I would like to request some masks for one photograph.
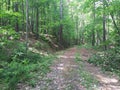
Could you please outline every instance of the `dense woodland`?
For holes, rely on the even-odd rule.
[[[50,48],[53,50],[59,50],[74,46],[75,45],[79,45],[77,46],[83,45],[87,47],[93,48],[100,51],[102,53],[97,53],[92,57],[88,61],[95,64],[95,65],[100,66],[106,70],[111,71],[117,73],[120,77],[120,0],[0,0],[0,88],[5,89],[12,90],[16,87],[17,83],[23,82],[27,80],[32,78],[39,68],[41,70],[41,75],[47,73],[49,65],[48,65],[54,57],[49,56],[45,57],[33,52],[29,49],[34,47],[36,49],[43,50],[46,48]],[[29,76],[28,73],[32,73]],[[44,73],[42,71],[44,69]]]

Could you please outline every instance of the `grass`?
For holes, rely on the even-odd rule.
[[[86,90],[93,90],[93,88],[95,88],[98,84],[98,82],[89,72],[85,71],[84,67],[84,63],[80,57],[80,55],[78,54],[76,54],[76,60],[75,58],[76,61],[79,65],[79,70],[78,70],[80,78],[81,78],[81,85],[82,85],[86,88],[88,89]]]

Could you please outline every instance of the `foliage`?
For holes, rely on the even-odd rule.
[[[25,50],[26,48],[24,43],[17,42],[16,46],[7,47],[5,46],[1,48],[2,50],[2,52],[0,52],[0,74],[1,80],[0,78],[1,83],[0,84],[0,88],[2,88],[2,90],[8,89],[9,90],[15,90],[16,87],[18,83],[27,83],[27,81],[31,80],[29,79],[34,79],[34,78],[37,72],[38,73],[39,71],[39,75],[43,75],[42,76],[46,74],[50,69],[49,68],[50,63],[52,59],[51,60],[51,56],[45,57],[40,56],[40,54],[34,53],[30,51],[29,51],[27,55],[26,54]],[[9,49],[11,53],[8,55],[10,56],[6,57],[7,56],[9,52],[5,51],[8,49]],[[33,83],[30,85],[34,86]],[[32,81],[36,82],[34,80]],[[14,48],[15,47],[17,48]]]
[[[11,40],[16,40],[20,38],[20,35],[15,32],[12,28],[8,29],[3,29],[1,26],[0,28],[0,46],[4,46],[5,45],[10,44]]]
[[[114,72],[120,75],[120,65],[119,67],[120,63],[120,51],[119,53],[120,49],[119,46],[117,49],[117,47],[111,50],[106,51],[108,52],[99,52],[92,56],[88,61],[90,63],[92,63],[96,65],[96,66],[100,66],[103,70],[105,70],[109,71]]]
[[[19,63],[15,61],[13,61],[8,64],[2,69],[0,73],[1,73],[2,82],[6,84],[6,86],[4,88],[11,90],[15,89],[15,87],[18,83],[29,80],[31,77],[32,76],[31,71],[34,70],[35,66],[34,64],[28,64],[24,62],[27,62],[27,60],[23,60],[23,63]]]

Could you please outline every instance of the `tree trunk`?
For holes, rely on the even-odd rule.
[[[37,6],[36,11],[36,39],[38,39],[39,35],[39,10]]]
[[[8,12],[10,9],[10,2],[12,1],[8,0]]]
[[[19,26],[18,21],[18,17],[16,17],[16,18],[15,31],[18,32],[19,32]],[[15,2],[15,12],[18,12],[18,2]]]
[[[34,32],[34,9],[32,7],[32,11],[31,22],[31,30],[33,34]]]
[[[26,53],[27,55],[28,47],[28,0],[26,0]]]
[[[103,38],[104,50],[107,50],[106,39],[106,20],[105,9],[105,5],[104,0],[103,1]]]
[[[24,0],[22,0],[22,12],[23,16],[22,21],[23,19],[22,25],[22,29],[24,33],[25,24],[24,20],[25,21],[24,15],[25,17],[24,6]]]
[[[63,35],[62,37],[63,31],[63,26],[62,22],[63,16],[63,0],[60,0],[60,24],[59,37],[59,41],[62,46],[63,42]]]
[[[79,44],[79,37],[78,24],[78,13],[76,16],[76,26],[75,24],[76,28],[76,36],[77,34],[76,38],[77,40],[76,44]]]
[[[94,24],[93,22],[94,26],[92,32],[92,46],[95,46],[95,0],[94,3],[93,14]]]

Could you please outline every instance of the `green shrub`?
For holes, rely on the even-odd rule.
[[[115,48],[113,49],[105,52],[101,52],[94,55],[87,61],[90,63],[92,63],[98,66],[102,67],[102,69],[109,71],[110,71],[114,72],[118,74],[117,72],[120,72],[120,50],[119,52],[120,48]]]
[[[27,57],[30,63],[34,63],[41,62],[42,64],[42,57],[39,55],[41,54],[30,52],[29,51]]]
[[[16,90],[16,87],[18,83],[28,83],[27,81],[31,80],[30,85],[34,86],[35,84],[35,80],[33,80],[37,74],[42,75],[40,76],[44,75],[50,70],[49,67],[51,60],[52,60],[51,57],[43,57],[39,54],[28,51],[27,56],[26,53],[26,47],[25,43],[21,43],[19,40],[15,40],[19,38],[19,35],[15,32],[12,30],[10,30],[10,32],[5,29],[0,31],[0,89],[3,90]],[[39,43],[37,43],[37,46],[40,46]]]
[[[30,72],[33,70],[34,70],[35,66],[34,64],[29,64],[25,62],[28,60],[23,60],[23,63],[19,63],[15,61],[10,62],[12,63],[7,64],[7,66],[2,69],[0,73],[4,84],[5,82],[6,84],[6,88],[12,90],[14,90],[18,82],[26,81],[33,76],[32,75]]]
[[[1,58],[0,56],[0,82],[3,82],[1,83],[0,84],[0,88],[2,88],[2,90],[7,90],[5,89],[11,90],[15,90],[18,83],[22,83],[20,82],[26,83],[30,80],[31,81],[30,85],[34,86],[35,84],[35,80],[32,79],[36,78],[35,75],[39,74],[39,77],[41,74],[41,76],[45,75],[48,71],[50,71],[49,67],[53,58],[50,57],[52,56],[44,57],[39,54],[35,53],[34,53],[30,51],[29,50],[26,56],[25,52],[25,48],[26,50],[24,43],[19,43],[15,46],[17,46],[15,49],[10,47],[11,55],[10,53],[9,57],[6,57],[8,53],[6,48],[4,49],[2,48],[3,51],[0,54]]]
[[[35,48],[40,49],[41,49],[41,45],[40,41],[37,41],[34,45]]]
[[[8,44],[10,44],[8,43],[12,41],[10,40],[16,40],[20,38],[20,35],[19,34],[15,32],[16,31],[11,28],[9,29],[5,29],[1,28],[0,31],[0,45],[3,45],[1,46]]]

